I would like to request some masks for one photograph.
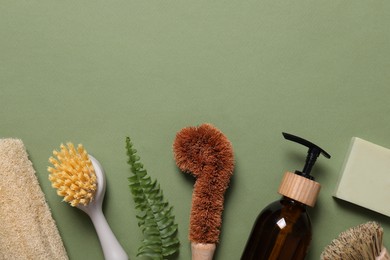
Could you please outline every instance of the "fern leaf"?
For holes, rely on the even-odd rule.
[[[167,201],[164,200],[163,193],[157,180],[152,180],[141,162],[136,149],[134,149],[130,138],[126,137],[126,147],[128,158],[128,163],[133,174],[132,176],[128,178],[129,183],[129,187],[135,203],[135,207],[138,211],[136,217],[140,228],[144,236],[141,247],[139,247],[137,256],[143,256],[158,260],[165,259],[169,256],[175,254],[179,249],[180,244],[177,235],[178,226],[174,221],[175,219],[172,208]]]

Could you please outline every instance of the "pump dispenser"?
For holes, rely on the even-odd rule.
[[[321,187],[319,183],[315,181],[313,176],[311,176],[311,171],[316,161],[320,154],[327,158],[331,157],[328,153],[318,146],[300,137],[286,133],[282,133],[285,139],[298,143],[307,147],[308,149],[305,165],[302,171],[286,172],[278,189],[278,193],[282,195],[281,199],[270,204],[261,212],[256,220],[242,256],[240,260],[301,260],[305,258],[312,236],[310,219],[305,206],[314,206]]]

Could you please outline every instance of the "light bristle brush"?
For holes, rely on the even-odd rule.
[[[191,241],[192,259],[204,260],[213,258],[216,245],[219,241],[220,230],[222,225],[222,217],[224,198],[224,194],[228,186],[234,167],[234,162],[233,149],[231,143],[224,134],[215,127],[210,124],[203,124],[198,127],[187,127],[178,132],[173,144],[174,156],[177,166],[184,172],[192,174],[196,179],[193,191],[192,200],[192,205],[190,217],[189,240]]]
[[[321,255],[321,260],[390,260],[390,256],[389,253],[383,244],[383,229],[377,222],[371,221],[351,228],[343,232],[325,248]]]
[[[100,241],[104,255],[106,260],[124,260],[128,259],[126,252],[123,249],[110,228],[103,214],[102,205],[106,188],[106,182],[103,169],[99,162],[87,152],[80,143],[76,149],[72,143],[68,143],[67,146],[61,144],[60,151],[53,151],[53,155],[58,158],[50,157],[49,161],[54,167],[48,167],[49,177],[53,187],[57,189],[57,194],[72,206],[80,209],[89,215],[93,223]]]

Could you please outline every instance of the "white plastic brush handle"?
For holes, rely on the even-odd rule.
[[[106,180],[103,169],[98,160],[93,157],[94,156],[88,155],[93,165],[97,179],[97,190],[93,200],[86,206],[79,204],[77,207],[85,212],[91,219],[93,223],[98,236],[104,254],[105,260],[128,260],[128,256],[118,241],[111,229],[104,215],[102,210],[102,206],[106,188]]]
[[[102,249],[104,254],[105,260],[128,260],[128,256],[116,238],[114,234],[108,224],[102,212],[101,208],[95,208],[95,210],[91,211],[89,215],[94,225],[96,231],[99,238]]]

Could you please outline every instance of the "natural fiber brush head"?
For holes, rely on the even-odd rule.
[[[49,158],[49,162],[53,165],[48,167],[49,179],[52,183],[52,187],[57,189],[57,194],[63,197],[63,200],[67,202],[72,206],[77,206],[80,204],[86,206],[93,200],[97,187],[97,180],[94,168],[86,150],[80,143],[76,149],[72,143],[67,143],[66,146],[61,143],[60,151],[54,150],[53,153],[54,156]]]
[[[197,179],[193,190],[189,238],[192,242],[201,243],[217,243],[219,239],[220,230],[222,223],[222,215],[224,199],[224,194],[228,186],[234,167],[234,158],[232,145],[225,135],[215,127],[210,124],[203,124],[198,127],[187,127],[178,132],[173,144],[174,156],[177,166],[184,172],[191,173]]]
[[[383,246],[383,228],[376,222],[371,221],[351,228],[343,232],[325,248],[321,255],[321,260],[367,260],[386,259],[390,259],[388,255],[383,258],[377,258],[382,254],[383,256],[386,250]]]
[[[202,175],[207,175],[212,173],[218,171],[220,178],[224,178],[229,179],[233,171],[234,165],[234,161],[232,144],[223,133],[211,124],[203,124],[197,127],[186,127],[177,133],[173,146],[175,160],[178,167],[184,172],[190,173],[196,177],[200,177]]]

